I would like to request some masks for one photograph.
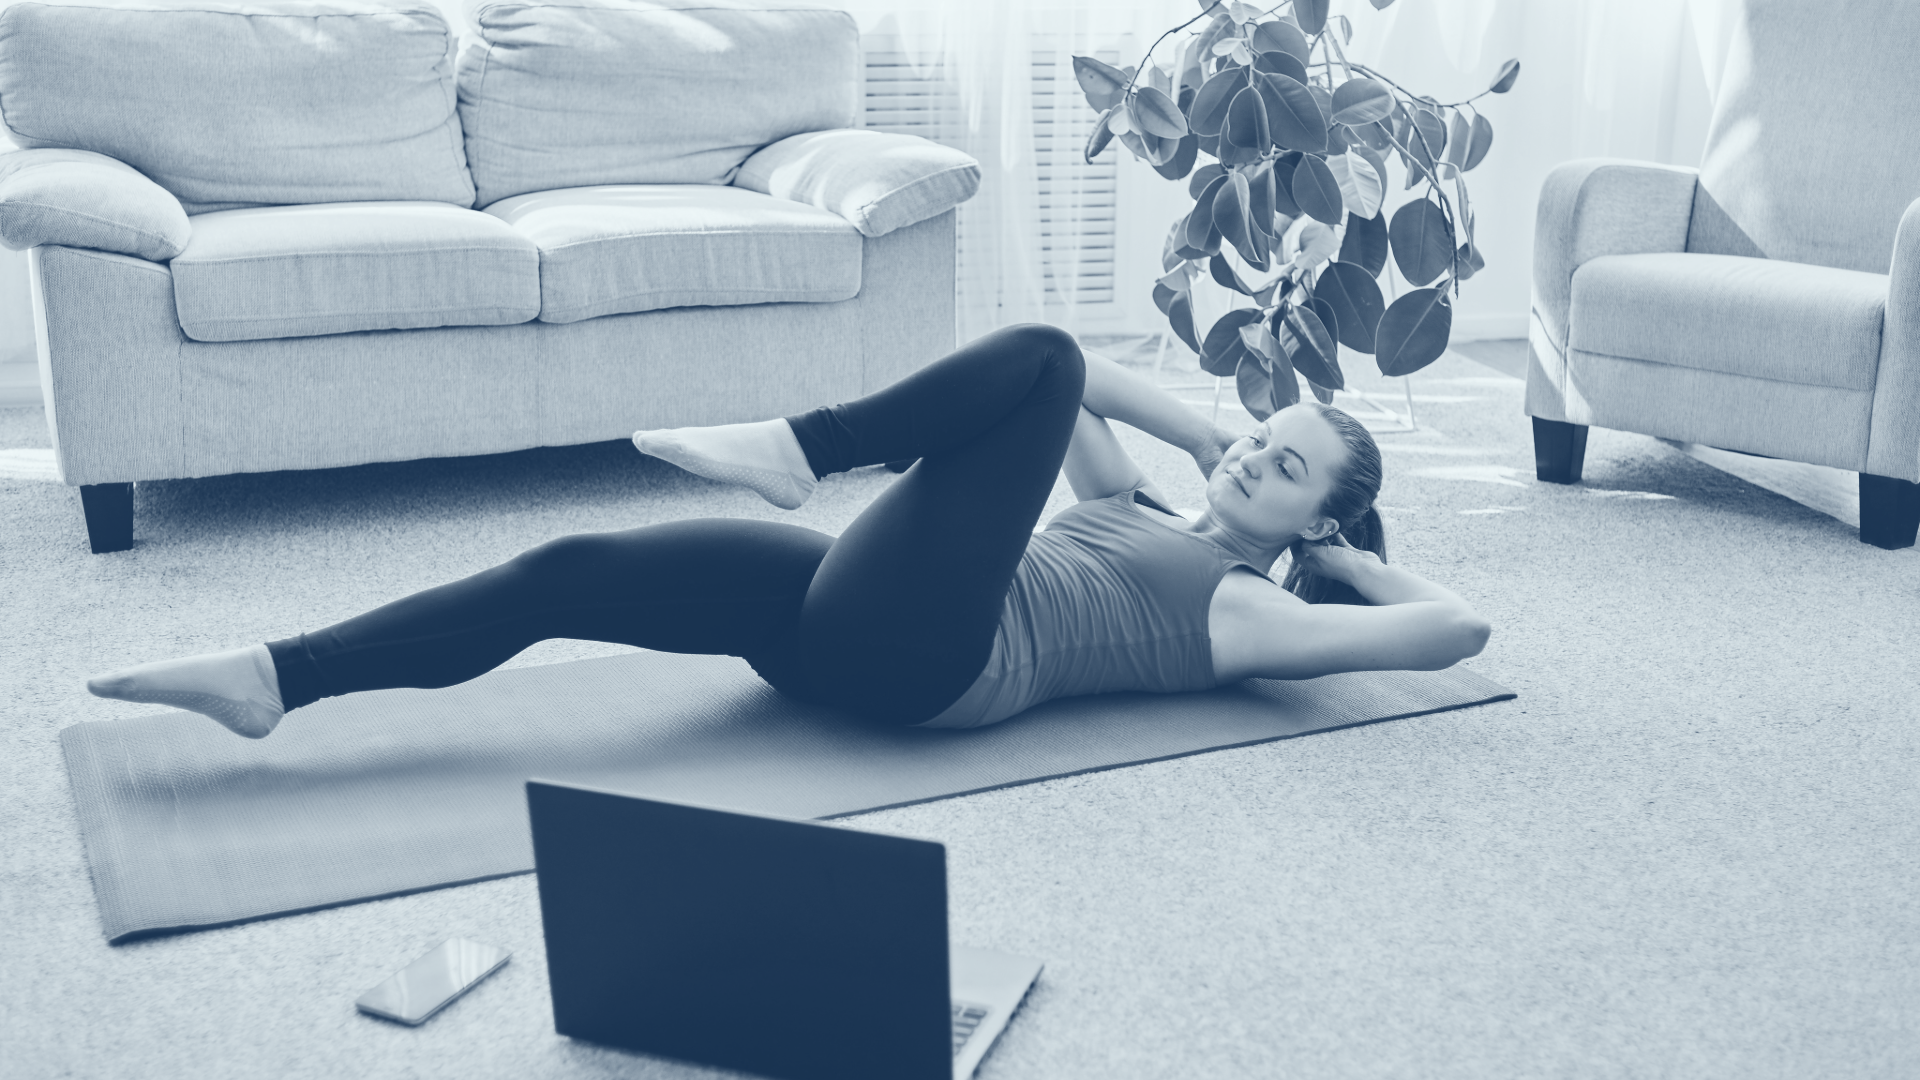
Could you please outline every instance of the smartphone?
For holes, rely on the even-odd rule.
[[[459,938],[449,938],[360,997],[356,1003],[360,1011],[409,1025],[420,1025],[506,963],[511,954],[490,946]]]

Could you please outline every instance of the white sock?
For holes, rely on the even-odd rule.
[[[206,715],[239,735],[256,739],[269,735],[284,715],[277,677],[271,656],[264,643],[243,648],[139,665],[89,679],[87,688],[97,696],[144,703],[167,705]]]
[[[703,477],[750,488],[767,501],[784,509],[796,509],[810,496],[818,482],[790,425],[782,418],[765,421],[727,425],[637,431],[632,440],[643,453],[659,457]]]

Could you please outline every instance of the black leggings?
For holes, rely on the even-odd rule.
[[[682,520],[623,531],[560,537],[470,577],[417,593],[321,630],[268,644],[288,711],[324,697],[381,688],[440,688],[473,679],[544,638],[608,641],[658,651],[742,656],[781,693],[888,723],[913,724],[932,718],[962,695],[986,664],[1005,596],[1063,462],[1083,396],[1084,362],[1073,336],[1047,325],[1022,325],[993,332],[868,397],[787,417],[816,476],[907,458],[920,460],[876,498],[837,538],[792,524],[722,518]]]

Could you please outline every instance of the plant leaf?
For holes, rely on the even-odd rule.
[[[1310,36],[1320,34],[1326,25],[1331,0],[1293,0],[1293,11],[1302,32]]]
[[[1208,374],[1224,376],[1233,374],[1236,357],[1245,351],[1239,339],[1239,328],[1261,318],[1261,311],[1251,308],[1236,308],[1229,311],[1216,321],[1205,337],[1200,350],[1200,365]]]
[[[1440,206],[1431,200],[1422,198],[1405,204],[1393,215],[1389,231],[1394,260],[1405,280],[1416,286],[1426,286],[1450,267],[1455,250],[1455,240],[1452,228]]]
[[[1197,354],[1200,350],[1198,340],[1195,333],[1190,294],[1181,293],[1172,300],[1166,313],[1171,327],[1186,345]]]
[[[1250,36],[1251,47],[1258,52],[1279,51],[1292,55],[1304,65],[1309,61],[1311,53],[1310,45],[1300,27],[1291,22],[1282,19],[1258,23]]]
[[[1174,142],[1173,152],[1166,162],[1153,164],[1154,169],[1165,179],[1177,181],[1185,177],[1197,161],[1199,137],[1190,133]]]
[[[1120,95],[1128,80],[1128,76],[1119,70],[1094,58],[1076,55],[1071,58],[1076,79],[1093,108],[1104,111],[1119,102]]]
[[[1297,403],[1300,399],[1299,379],[1289,360],[1282,354],[1273,364],[1269,373],[1270,396],[1269,403],[1276,412]]]
[[[1319,318],[1328,335],[1337,343],[1340,333],[1336,316],[1327,301],[1316,296],[1305,306]],[[1337,344],[1328,355],[1337,367],[1338,359]]]
[[[1352,127],[1375,122],[1391,114],[1395,100],[1385,85],[1370,79],[1357,77],[1344,82],[1333,91],[1331,120]]]
[[[1253,65],[1254,71],[1271,74],[1284,74],[1305,84],[1309,77],[1306,67],[1292,53],[1279,50],[1268,50],[1257,54]]]
[[[1237,393],[1244,407],[1259,421],[1266,421],[1276,410],[1272,405],[1273,383],[1267,365],[1262,364],[1259,358],[1241,346],[1238,351],[1239,359],[1234,373]]]
[[[1493,139],[1493,127],[1484,115],[1476,114],[1472,120],[1469,138],[1469,148],[1462,167],[1463,171],[1469,171],[1478,165],[1485,158]]]
[[[1372,168],[1382,188],[1383,196],[1387,182],[1386,161],[1381,153],[1365,143],[1356,141],[1349,148],[1349,153],[1366,161]]]
[[[1338,186],[1346,207],[1359,216],[1370,217],[1378,212],[1383,195],[1382,186],[1378,175],[1363,157],[1342,154],[1329,156],[1324,162]]]
[[[1240,328],[1240,335],[1243,346],[1271,364],[1280,358],[1280,345],[1263,321],[1256,321]]]
[[[1250,195],[1250,219],[1254,228],[1264,237],[1271,238],[1274,228],[1275,202],[1275,189],[1272,162],[1263,162],[1249,175]]]
[[[1263,152],[1272,144],[1267,109],[1260,93],[1249,87],[1237,93],[1229,108],[1225,139],[1237,147]]]
[[[1222,187],[1215,197],[1214,219],[1224,236],[1248,263],[1264,267],[1267,261],[1264,252],[1257,250],[1252,225],[1251,192],[1246,173],[1237,170],[1229,173],[1228,184]]]
[[[1470,136],[1470,125],[1464,114],[1455,110],[1450,121],[1445,161],[1456,169],[1462,169],[1468,152],[1468,144]]]
[[[1189,215],[1186,236],[1187,247],[1210,254],[1218,252],[1222,237],[1222,231],[1214,222],[1213,209],[1217,193],[1229,180],[1224,170],[1218,177],[1210,181],[1197,200],[1195,208]]]
[[[1156,283],[1152,291],[1152,300],[1163,315],[1168,314],[1172,301],[1181,295],[1161,281]]]
[[[1490,87],[1491,92],[1504,94],[1510,90],[1514,85],[1520,70],[1520,61],[1516,59],[1510,59],[1504,63]]]
[[[1220,317],[1206,334],[1206,340],[1200,343],[1200,369],[1211,375],[1233,375],[1233,360],[1247,350],[1240,343],[1240,328],[1260,318],[1260,310],[1255,307],[1236,307]]]
[[[1191,197],[1198,199],[1201,193],[1214,179],[1225,175],[1225,168],[1217,163],[1210,163],[1194,171],[1188,182],[1189,193]]]
[[[1193,278],[1189,263],[1182,262],[1156,281],[1156,285],[1167,288],[1170,292],[1177,293],[1187,292],[1191,287]]]
[[[1137,129],[1168,139],[1183,138],[1189,131],[1186,118],[1168,94],[1152,86],[1138,89],[1130,103],[1130,117]]]
[[[1370,0],[1373,7],[1377,10],[1383,10],[1394,2],[1394,0]]]
[[[1313,383],[1333,389],[1344,389],[1344,377],[1337,361],[1337,345],[1317,314],[1309,308],[1296,306],[1286,316],[1282,331],[1293,339],[1286,343],[1288,356],[1296,370]]]
[[[1107,110],[1095,124],[1086,146],[1084,156],[1086,161],[1090,163],[1107,148],[1113,137],[1113,131],[1109,122],[1121,106],[1115,105]]]
[[[1394,302],[1383,315],[1377,333],[1376,361],[1383,375],[1402,376],[1419,370],[1440,357],[1445,351],[1450,337],[1452,313],[1441,289],[1424,288],[1410,291]]]
[[[1333,17],[1340,27],[1343,44],[1350,44],[1352,39],[1353,31],[1351,20],[1344,14]]]
[[[1305,84],[1284,74],[1258,74],[1253,77],[1266,105],[1273,141],[1283,148],[1312,153],[1324,153],[1326,146],[1326,120],[1314,96]]]
[[[1315,290],[1316,302],[1325,302],[1334,312],[1337,340],[1358,352],[1374,353],[1378,323],[1385,310],[1384,298],[1374,277],[1362,266],[1343,261],[1335,261],[1320,275]]]
[[[1250,297],[1254,295],[1255,290],[1244,282],[1233,269],[1222,254],[1215,254],[1209,261],[1209,271],[1213,280],[1224,287]]]
[[[1310,268],[1333,257],[1338,246],[1334,230],[1317,221],[1308,221],[1301,230],[1298,239],[1299,249],[1293,260],[1295,267]]]
[[[1240,90],[1246,87],[1248,76],[1244,69],[1234,68],[1216,74],[1205,82],[1196,94],[1189,115],[1189,128],[1201,135],[1219,135],[1224,128],[1230,103]]]
[[[1292,218],[1300,217],[1302,212],[1292,195],[1291,187],[1294,174],[1303,155],[1293,152],[1277,157],[1272,163],[1274,183],[1274,208],[1276,215]]]
[[[1305,155],[1293,173],[1291,188],[1294,200],[1307,215],[1328,225],[1339,224],[1344,212],[1344,202],[1340,185],[1324,158],[1312,155]]]
[[[1385,269],[1389,254],[1389,228],[1384,216],[1377,214],[1370,218],[1362,218],[1349,214],[1347,221],[1347,228],[1338,256],[1340,261],[1363,268],[1370,277],[1377,277]]]
[[[1421,105],[1412,110],[1408,131],[1402,140],[1415,161],[1428,172],[1432,170],[1443,148],[1446,135],[1446,126],[1437,113]]]

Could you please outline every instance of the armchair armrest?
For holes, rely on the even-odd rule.
[[[169,260],[184,249],[192,230],[179,199],[136,170],[111,157],[87,151],[64,149],[29,149],[0,154],[0,244],[15,251],[45,244],[103,250],[158,262]]]
[[[967,154],[915,136],[886,133],[869,129],[840,129],[799,134],[772,143],[745,159],[732,185],[818,207],[845,218],[867,237],[876,237],[938,215],[971,198],[980,186],[980,165]]]
[[[1879,365],[1876,376],[1869,432],[1867,471],[1873,474],[1920,482],[1920,200],[1915,200],[1905,209],[1895,235]]]
[[[1685,252],[1698,169],[1612,159],[1573,160],[1556,167],[1544,181],[1537,206],[1533,261],[1533,319],[1543,327],[1556,351],[1566,347],[1573,272],[1588,260],[1605,255]]]

